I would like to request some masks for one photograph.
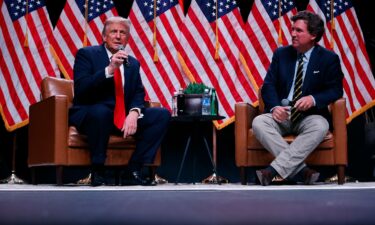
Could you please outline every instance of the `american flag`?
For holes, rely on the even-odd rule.
[[[290,36],[291,23],[290,19],[297,11],[293,0],[255,0],[252,7],[246,24],[244,28],[246,34],[243,39],[243,45],[241,49],[241,61],[245,67],[246,71],[256,88],[262,85],[265,76],[271,61],[274,50],[281,45],[285,46],[291,43],[291,34]]]
[[[128,46],[129,48],[129,53],[139,60],[141,66],[140,70],[143,83],[147,93],[147,98],[153,101],[157,101],[170,110],[173,92],[178,90],[180,86],[183,88],[187,85],[188,80],[183,74],[178,61],[176,47],[180,45],[179,41],[180,27],[184,18],[183,12],[178,0],[134,0],[129,16],[131,22],[130,37]],[[155,53],[157,57],[155,61]]]
[[[356,13],[350,0],[337,0],[333,2],[333,19],[331,13],[331,1],[323,0],[310,1],[307,9],[319,14],[325,21],[325,33],[322,40],[318,43],[332,50],[339,55],[344,76],[343,87],[344,85],[344,96],[347,101],[347,122],[349,122],[354,118],[366,110],[375,105],[375,82],[366,50],[363,35],[357,19]]]
[[[39,100],[40,96],[40,84],[42,79],[47,76],[55,76],[60,73],[51,55],[49,49],[49,43],[53,41],[52,28],[46,9],[44,0],[0,0],[1,9],[0,18],[0,45],[1,49],[0,60],[0,110],[7,130],[11,131],[28,124],[28,118],[29,106]]]
[[[68,79],[73,79],[73,69],[74,61],[77,50],[83,47],[102,43],[102,38],[101,34],[104,22],[107,18],[118,15],[112,0],[88,0],[87,15],[87,21],[86,18],[86,0],[67,0],[56,26],[53,32],[57,42],[52,43],[52,53],[57,62],[62,73]]]
[[[185,71],[191,79],[216,89],[219,102],[219,114],[227,117],[215,125],[219,130],[234,121],[234,106],[236,102],[246,102],[253,103],[257,99],[256,94],[239,60],[239,51],[241,43],[242,29],[243,23],[236,0],[193,0],[188,11],[186,19],[184,24],[181,28],[181,37],[180,42],[182,47],[179,51],[181,55],[181,62]],[[218,49],[218,58],[215,57]]]

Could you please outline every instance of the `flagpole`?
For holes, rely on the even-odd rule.
[[[87,45],[87,39],[88,23],[88,0],[85,0],[85,19],[84,30],[85,34],[84,32],[83,43],[83,47],[86,47]]]
[[[278,43],[280,47],[282,44],[282,36],[281,32],[282,32],[281,25],[282,21],[281,18],[282,14],[281,1],[279,0],[278,3],[278,19],[279,23],[278,36]]]
[[[15,131],[14,134],[13,139],[12,156],[12,168],[11,175],[7,178],[0,181],[0,183],[5,184],[22,184],[26,183],[26,182],[16,176],[16,152],[17,144],[16,146],[17,140],[17,135]]]
[[[330,46],[332,50],[334,47],[334,32],[335,28],[334,13],[334,0],[331,0],[330,8],[331,20],[331,35]]]
[[[218,1],[216,1],[215,13],[216,17],[215,24],[216,25],[215,30],[215,35],[216,39],[215,46],[215,57],[214,55],[215,60],[218,60],[219,58],[219,44],[218,27]]]
[[[156,23],[157,12],[156,8],[157,4],[156,6],[156,0],[154,0],[154,16],[153,20],[154,22],[153,26],[154,24],[153,37],[153,41],[154,53],[153,60],[155,63],[158,62],[159,56],[158,58],[157,47],[157,41],[156,34],[157,30]]]
[[[29,17],[28,14],[29,16],[28,11],[29,9],[28,4],[28,0],[26,0],[26,7],[25,22],[25,34],[24,47],[27,47],[25,48],[29,47],[28,40],[28,19]]]

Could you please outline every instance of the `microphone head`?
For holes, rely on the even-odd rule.
[[[130,64],[128,60],[128,58],[124,58],[124,63],[127,68]],[[117,47],[118,51],[123,50],[125,50],[125,46],[124,45],[120,45]]]
[[[284,106],[289,106],[290,105],[290,101],[287,99],[282,99],[281,101],[281,105]]]
[[[125,48],[125,46],[123,45],[119,45],[117,49],[120,50],[124,50]]]

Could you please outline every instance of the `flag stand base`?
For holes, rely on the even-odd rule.
[[[0,181],[1,184],[25,184],[26,182],[16,176],[15,170],[16,166],[15,167],[16,159],[16,136],[17,136],[15,132],[13,139],[12,157],[12,169],[11,174],[8,178],[1,180]]]

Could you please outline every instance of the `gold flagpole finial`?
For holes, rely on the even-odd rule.
[[[281,21],[282,11],[281,0],[279,0],[278,3],[278,19],[279,23],[278,34],[278,44],[281,45],[282,45],[282,32],[281,27],[282,19]]]
[[[86,47],[87,45],[87,39],[88,23],[88,0],[85,0],[85,19],[84,30],[85,28],[84,32],[83,43],[83,47]]]
[[[332,50],[334,47],[334,37],[333,37],[335,30],[334,12],[334,0],[331,0],[330,10],[331,20],[331,31],[330,46]]]
[[[214,59],[217,60],[219,59],[219,43],[218,26],[218,0],[216,0],[216,7],[215,9],[216,13],[215,11],[216,18],[215,25],[216,23],[215,34],[216,39],[215,46],[215,54]]]
[[[26,7],[25,22],[25,27],[26,25],[25,34],[24,47],[29,47],[28,38],[28,19],[29,15],[28,8],[29,10],[28,0],[26,0]]]
[[[157,30],[156,23],[157,12],[156,9],[157,3],[156,5],[156,0],[154,0],[154,17],[153,22],[154,22],[153,26],[154,24],[153,35],[153,39],[154,55],[153,60],[155,63],[158,62],[159,57],[158,59],[157,46],[157,38],[156,34]]]

